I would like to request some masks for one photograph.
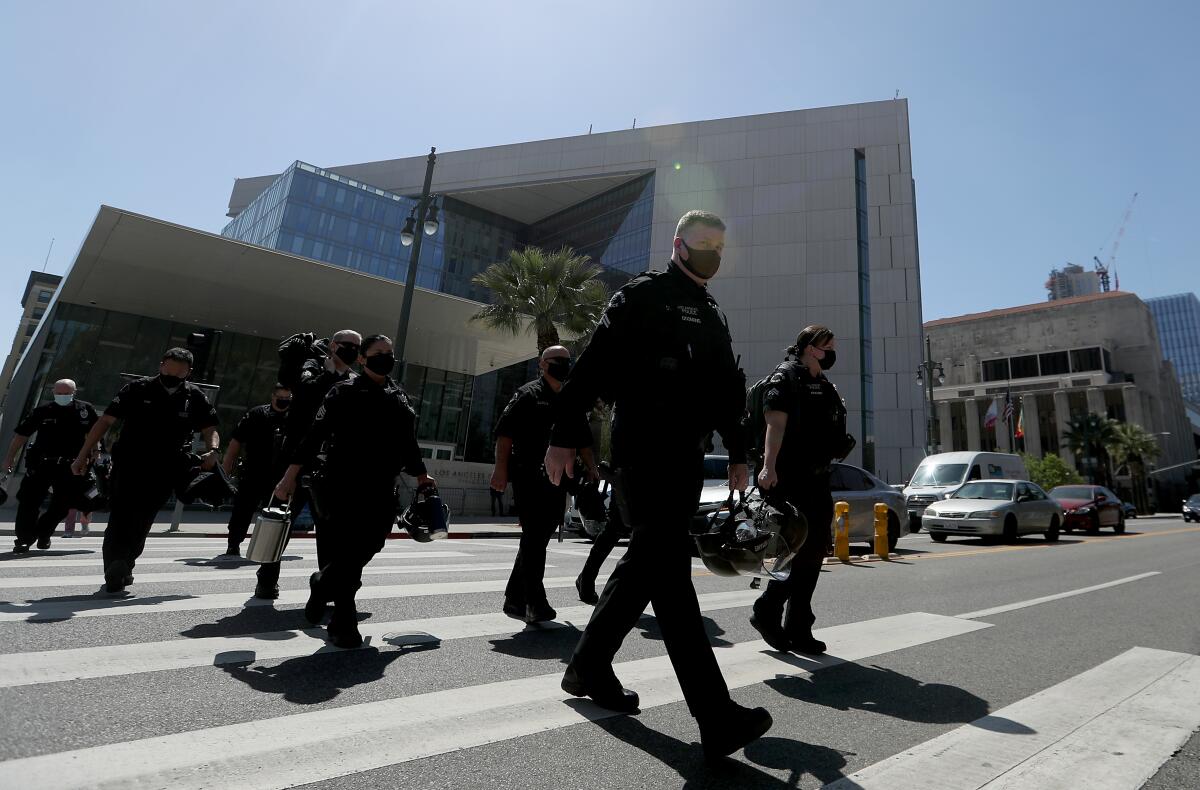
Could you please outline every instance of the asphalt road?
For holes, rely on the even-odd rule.
[[[608,716],[557,691],[557,679],[588,615],[571,585],[589,547],[579,540],[550,545],[550,600],[564,616],[559,626],[524,629],[499,615],[503,584],[516,547],[513,540],[464,540],[422,545],[393,540],[371,567],[359,599],[368,646],[354,652],[323,648],[318,633],[300,631],[310,549],[293,543],[277,606],[243,605],[253,585],[253,565],[211,562],[221,539],[154,538],[139,567],[133,599],[98,602],[98,539],[56,540],[49,552],[0,556],[0,786],[435,788],[817,787],[841,780],[839,787],[1139,787],[1193,789],[1200,785],[1195,737],[1177,756],[1171,739],[1196,730],[1200,683],[1200,527],[1167,517],[1131,521],[1125,536],[1068,534],[1055,545],[1028,536],[1013,546],[986,546],[974,538],[934,544],[923,534],[904,537],[892,561],[826,566],[813,601],[831,653],[826,659],[787,658],[763,649],[746,619],[753,596],[746,581],[694,572],[709,631],[737,701],[770,709],[776,723],[767,736],[727,761],[706,764],[697,745],[698,733],[675,685],[655,621],[648,612],[617,656],[621,677],[644,696],[638,716]]]

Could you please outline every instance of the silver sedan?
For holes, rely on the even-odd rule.
[[[944,542],[949,535],[979,536],[989,543],[1000,537],[1009,543],[1016,540],[1024,533],[1042,533],[1047,541],[1057,541],[1064,516],[1062,507],[1038,486],[1030,482],[1015,480],[983,480],[966,483],[948,499],[935,502],[926,509],[922,521],[934,542]]]

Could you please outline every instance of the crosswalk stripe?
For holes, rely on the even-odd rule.
[[[557,673],[359,704],[8,761],[0,764],[0,786],[60,790],[82,787],[170,787],[174,790],[219,786],[257,790],[309,783],[457,750],[502,741],[614,715],[587,702],[564,700]],[[822,629],[818,634],[830,644],[831,654],[814,661],[770,652],[761,640],[715,651],[729,686],[735,689],[782,676],[800,676],[814,670],[957,636],[990,626],[985,623],[923,613],[913,613]],[[627,685],[639,691],[643,710],[673,703],[683,699],[668,656],[619,663],[614,669]]]
[[[326,643],[323,628],[307,629],[221,637],[212,637],[45,651],[0,654],[0,687],[12,687],[90,678],[119,676],[190,667],[267,661],[337,651]],[[458,640],[510,633],[521,630],[521,625],[502,613],[477,614],[360,624],[365,647],[381,644],[389,634],[404,634],[403,643]],[[701,610],[705,612],[750,606],[760,594],[752,589],[698,595]],[[537,626],[538,630],[550,630],[584,625],[591,616],[592,606],[559,608],[557,620]]]
[[[220,569],[204,568],[188,571],[163,571],[137,574],[138,585],[172,582],[195,582],[206,583],[235,580],[248,580],[256,578],[256,565],[251,565],[244,569]],[[511,562],[501,563],[489,563],[395,566],[369,566],[363,570],[363,575],[419,574],[496,571],[509,571],[513,567]],[[0,589],[20,589],[44,587],[64,587],[83,586],[95,588],[99,581],[93,576],[72,575],[49,577],[0,577]],[[282,568],[280,578],[307,577],[315,570],[315,566],[306,568]]]
[[[1200,656],[1138,647],[1041,692],[826,786],[828,790],[1050,790],[1072,786],[1092,790],[1133,790],[1140,787],[1200,726]]]
[[[29,568],[81,568],[88,567],[101,568],[103,564],[99,554],[71,559],[72,558],[44,557],[0,562],[0,574],[6,569]],[[430,551],[381,552],[375,560],[397,558],[410,559],[467,557],[476,555],[460,551],[451,551],[429,550]],[[142,557],[137,560],[136,566],[174,564],[187,560],[214,561],[216,554],[197,552],[183,552],[174,557]],[[297,553],[289,550],[284,553],[285,561],[316,560],[316,553]]]
[[[248,606],[302,605],[308,598],[308,590],[283,590],[275,601],[248,598],[250,592],[198,594],[179,593],[175,594],[164,593],[138,596],[122,599],[111,599],[94,596],[80,596],[73,600],[10,602],[0,601],[0,622],[60,620],[75,618],[221,609],[238,609]],[[507,579],[492,580],[453,581],[399,585],[364,586],[357,594],[357,600],[404,598],[441,595],[492,593],[505,591]],[[546,578],[543,582],[546,589],[574,587],[575,576]]]

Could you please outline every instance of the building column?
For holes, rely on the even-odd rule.
[[[1086,392],[1088,406],[1089,412],[1103,417],[1107,417],[1107,409],[1103,392],[1100,388],[1094,387],[1089,387]]]
[[[1144,423],[1140,397],[1135,384],[1125,384],[1122,388],[1122,394],[1127,422],[1136,424],[1150,430],[1148,426]]]
[[[1042,451],[1039,416],[1036,394],[1025,394],[1021,400],[1021,417],[1024,427],[1024,441],[1025,451],[1037,458],[1042,458]]]
[[[1063,434],[1067,430],[1070,417],[1068,391],[1060,389],[1053,393],[1055,416],[1055,423],[1059,441],[1059,455],[1069,467],[1075,468],[1075,461],[1073,453],[1063,440]]]
[[[952,412],[951,401],[939,401],[936,405],[939,427],[939,447],[941,452],[949,452],[955,449],[953,445]]]
[[[967,450],[972,451],[981,451],[980,422],[978,408],[978,400],[975,398],[968,398],[964,400],[967,435]]]

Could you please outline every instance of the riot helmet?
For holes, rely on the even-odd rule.
[[[399,516],[399,523],[415,541],[424,543],[448,537],[448,530],[450,515],[450,508],[443,503],[435,484],[426,482],[418,487],[410,503]]]

